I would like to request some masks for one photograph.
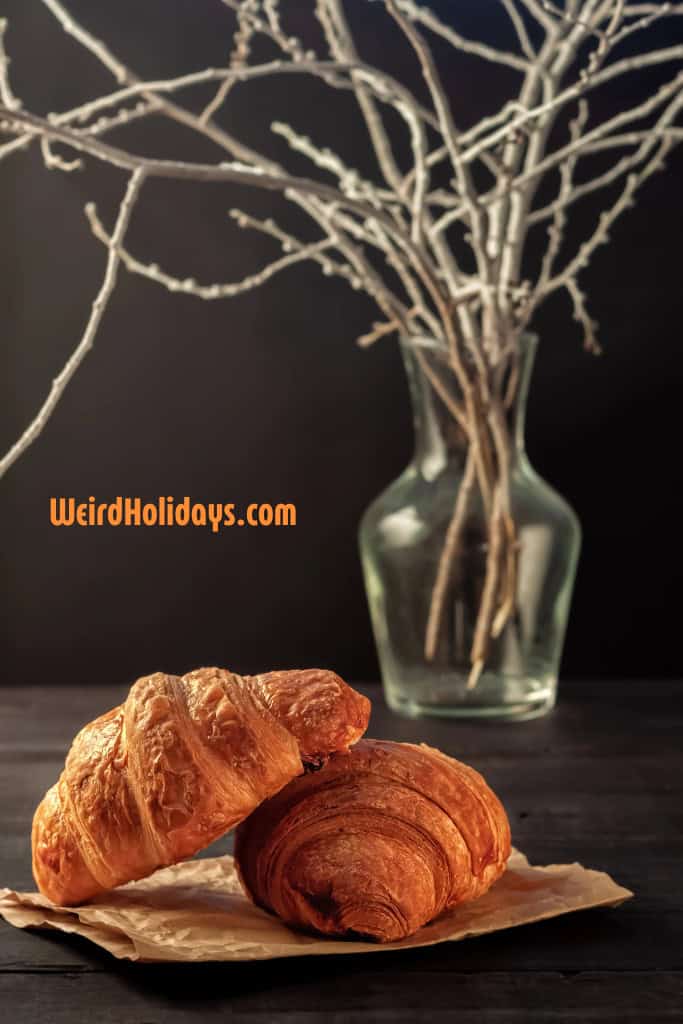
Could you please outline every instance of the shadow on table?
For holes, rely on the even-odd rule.
[[[410,989],[409,978],[427,975],[550,972],[567,977],[585,971],[629,970],[629,946],[633,951],[633,966],[642,969],[642,924],[624,909],[584,911],[555,921],[542,922],[470,940],[384,954],[305,957],[241,963],[157,964],[118,960],[80,937],[36,932],[36,940],[77,955],[81,964],[62,968],[70,974],[104,972],[128,989],[159,1003],[200,1009],[237,1000],[244,1009],[257,998],[259,1008],[267,1009],[270,997],[281,1001],[284,994],[301,1006],[309,1003],[317,1009],[367,994],[369,984],[378,993],[401,979],[401,990]],[[662,961],[655,947],[652,959]]]

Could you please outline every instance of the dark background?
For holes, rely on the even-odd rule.
[[[245,296],[215,304],[175,295],[123,271],[99,336],[41,437],[0,483],[4,593],[4,662],[6,682],[123,682],[160,667],[177,673],[201,663],[220,663],[241,671],[307,664],[329,665],[353,678],[376,676],[377,669],[356,549],[356,525],[365,506],[403,468],[411,453],[410,413],[400,360],[392,338],[362,353],[352,343],[375,316],[371,303],[304,264]],[[585,537],[563,669],[566,678],[665,676],[680,672],[681,512],[680,438],[682,153],[670,157],[668,172],[651,180],[584,276],[606,353],[598,360],[584,353],[567,300],[552,300],[534,323],[542,339],[529,407],[528,442],[532,463],[578,510]],[[3,371],[2,448],[9,447],[33,416],[79,337],[102,275],[105,253],[89,232],[82,205],[92,198],[109,226],[125,185],[121,172],[89,162],[86,171],[68,175],[46,170],[35,147],[0,164],[0,305]],[[182,276],[217,282],[243,277],[274,255],[271,241],[236,229],[225,214],[234,204],[307,232],[280,198],[237,187],[150,182],[135,213],[127,243],[136,254]],[[115,4],[71,0],[71,10],[143,78],[164,77],[225,62],[233,19],[217,0],[120,0]],[[190,496],[194,501],[296,502],[299,525],[287,530],[54,529],[47,520],[49,496]],[[372,173],[366,139],[350,100],[316,82],[290,77],[238,87],[219,119],[227,128],[305,173],[308,165],[269,139],[268,122],[281,117]],[[15,91],[34,112],[59,111],[113,87],[113,79],[33,0],[2,0]],[[436,45],[446,59],[446,78],[457,119],[464,125],[497,106],[516,77],[495,66],[458,58]],[[363,53],[421,88],[413,61],[378,5],[356,0],[349,5]],[[149,120],[110,135],[136,152],[210,160],[222,158],[210,145],[171,124]],[[468,34],[513,45],[505,18],[493,0],[473,4],[432,4]],[[654,74],[634,74],[593,101],[596,117],[643,96],[674,72],[669,65]],[[590,230],[600,209],[590,200],[570,212],[570,236]],[[304,4],[282,4],[295,30],[320,38]],[[672,43],[678,19],[650,30],[652,45]],[[197,109],[208,95],[194,91],[185,98]]]

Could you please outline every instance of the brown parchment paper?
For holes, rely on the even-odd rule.
[[[293,931],[276,918],[252,905],[242,892],[231,856],[194,860],[163,869],[146,879],[126,885],[77,908],[57,908],[38,893],[19,893],[0,888],[0,915],[19,928],[48,928],[81,935],[119,958],[148,961],[244,961],[308,955],[378,952],[419,947],[447,941],[454,941],[597,906],[616,906],[634,895],[603,873],[575,864],[531,867],[523,854],[513,849],[506,873],[482,898],[454,909],[405,940],[387,944],[318,938]]]

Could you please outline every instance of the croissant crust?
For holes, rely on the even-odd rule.
[[[59,905],[74,905],[106,890],[193,855],[226,832],[303,771],[302,760],[322,761],[332,752],[345,750],[366,730],[370,703],[330,671],[305,670],[241,677],[223,669],[205,668],[180,677],[157,673],[137,680],[123,704],[85,726],[75,738],[59,781],[48,791],[34,815],[32,837],[34,877],[42,893]]]
[[[320,771],[300,777],[258,808],[236,831],[236,858],[243,885],[254,901],[294,926],[330,935],[361,936],[382,942],[401,940],[446,910],[483,894],[503,873],[510,851],[509,823],[501,803],[478,772],[430,747],[365,739],[360,741],[348,754],[333,756]]]

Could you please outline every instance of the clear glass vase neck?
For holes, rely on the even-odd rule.
[[[436,374],[442,385],[458,402],[462,402],[462,394],[456,376],[447,364],[439,344],[430,338],[406,336],[401,339],[401,348],[407,375],[412,404],[415,445],[412,463],[426,479],[433,479],[448,463],[464,461],[468,446],[466,434],[437,392],[433,381]],[[536,335],[525,333],[519,339],[516,353],[505,372],[505,388],[509,399],[505,411],[511,445],[511,460],[520,462],[526,459],[525,444],[526,411],[529,386],[534,364],[538,340]],[[431,370],[428,376],[425,366]]]

